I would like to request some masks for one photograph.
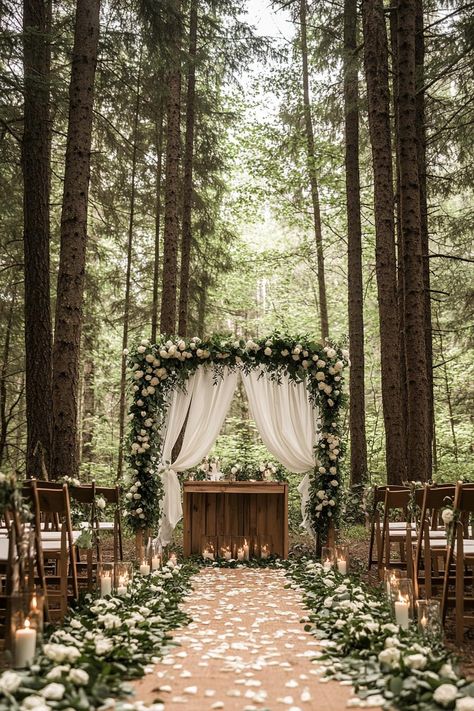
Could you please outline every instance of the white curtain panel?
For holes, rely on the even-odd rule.
[[[162,478],[164,490],[160,528],[158,538],[163,546],[170,542],[174,528],[182,517],[182,502],[180,484],[176,473],[196,466],[211,449],[222,427],[236,389],[238,374],[225,368],[222,376],[216,376],[213,367],[200,366],[190,379],[186,392],[175,390],[172,402],[168,411],[168,421],[162,453],[163,461],[170,461],[173,448],[186,420],[186,425],[181,449],[177,459],[163,473]]]
[[[287,376],[282,374],[280,382],[272,379],[265,369],[260,368],[242,376],[249,402],[250,410],[266,448],[292,473],[306,473],[298,488],[301,498],[302,526],[310,531],[310,525],[306,513],[306,507],[309,496],[309,473],[315,465],[314,447],[318,439],[317,420],[317,412],[310,400],[305,381],[296,383]]]

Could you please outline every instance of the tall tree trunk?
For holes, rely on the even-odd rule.
[[[309,90],[309,81],[307,35],[307,11],[306,0],[300,0],[300,17],[303,93],[303,103],[307,151],[307,166],[310,183],[313,213],[313,219],[317,256],[319,303],[321,334],[323,340],[329,336],[329,326],[327,306],[324,260],[323,242],[318,181],[316,165],[314,138]]]
[[[95,413],[95,363],[93,351],[94,347],[94,341],[91,331],[85,335],[84,342],[84,349],[87,354],[84,364],[83,371],[83,398],[82,421],[82,462],[93,462],[92,450],[93,440],[93,420]]]
[[[439,319],[439,314],[436,313],[437,328],[439,336],[439,342],[440,354],[443,371],[443,377],[450,424],[454,457],[457,464],[458,461],[458,449],[453,409],[452,404],[451,390],[444,346],[443,335]]]
[[[400,384],[399,323],[398,325],[393,184],[390,118],[390,98],[388,80],[388,46],[382,0],[363,0],[364,60],[367,85],[369,126],[374,177],[374,201],[376,244],[376,271],[378,291],[381,356],[382,398],[385,429],[387,479],[388,483],[400,483],[405,477]]]
[[[8,429],[11,418],[11,411],[9,415],[7,408],[7,386],[8,368],[10,357],[10,348],[14,309],[15,306],[16,294],[13,290],[5,326],[5,339],[3,349],[2,359],[0,363],[0,467],[3,463],[7,449],[7,443]]]
[[[391,0],[390,25],[390,30],[392,61],[392,100],[394,121],[393,128],[395,147],[396,192],[395,199],[395,215],[397,255],[397,294],[399,329],[399,347],[401,408],[402,416],[402,430],[404,439],[406,443],[408,418],[407,403],[407,383],[405,357],[404,312],[404,289],[403,266],[403,242],[401,233],[400,210],[400,175],[398,155],[398,143],[396,138],[398,134],[398,83],[396,69],[398,53],[397,30],[397,14],[398,0]],[[405,460],[402,465],[406,471],[406,447],[404,452]]]
[[[167,123],[166,157],[165,178],[165,209],[163,271],[160,328],[162,334],[173,334],[176,329],[178,247],[179,231],[179,174],[180,152],[180,114],[181,92],[180,44],[181,34],[181,23],[176,22],[174,27],[171,50],[171,64],[168,72]],[[181,10],[181,0],[176,0],[176,12]]]
[[[182,223],[181,258],[179,309],[179,320],[178,331],[181,336],[187,335],[190,267],[192,235],[193,168],[195,113],[196,58],[197,45],[198,0],[191,0],[188,60],[187,93],[186,102],[186,125],[184,159],[183,194]]]
[[[362,249],[360,195],[359,152],[359,105],[357,43],[357,0],[345,0],[344,7],[344,86],[346,197],[348,241],[348,301],[349,335],[351,356],[350,391],[351,487],[360,487],[367,480],[367,449],[365,423],[364,329],[363,308]]]
[[[126,400],[127,360],[124,352],[128,344],[130,313],[131,276],[133,241],[134,224],[135,216],[137,160],[139,118],[141,94],[142,48],[140,51],[137,79],[132,141],[132,156],[129,217],[127,248],[127,256],[123,323],[122,338],[122,350],[119,413],[119,446],[117,466],[117,481],[121,482],[123,471],[123,458],[125,427]]]
[[[63,475],[78,476],[79,444],[77,437],[81,332],[83,317],[84,278],[86,263],[87,220],[93,112],[94,84],[97,60],[99,29],[99,0],[77,0],[71,75],[69,94],[69,112],[61,222],[61,236],[53,358],[53,476],[57,478]]]
[[[49,253],[50,231],[50,118],[49,114],[51,53],[50,48],[51,16],[51,0],[23,0],[24,128],[22,144],[22,164],[24,184],[24,248],[26,392],[27,443],[26,472],[28,477],[38,476],[43,464],[49,471],[52,440],[52,414],[51,407],[52,385],[52,331],[50,297],[50,258]]]
[[[407,381],[408,426],[407,431],[407,465],[410,476],[413,480],[426,481],[430,476],[429,398],[426,358],[425,320],[426,322],[420,201],[420,188],[418,174],[416,118],[415,38],[416,8],[415,0],[398,0],[398,49],[396,69],[399,93],[398,102],[398,153],[400,169],[400,220],[403,244],[404,309],[405,327],[405,354]]]
[[[422,0],[416,0],[415,5],[416,10],[415,31],[415,69],[416,91],[416,120],[417,154],[420,204],[420,220],[423,263],[424,303],[425,323],[426,374],[428,387],[428,460],[427,467],[430,474],[433,465],[434,427],[433,363],[432,328],[429,256],[429,240],[427,194],[426,134],[425,112],[424,71],[425,49],[423,5]]]
[[[160,257],[161,224],[162,210],[162,201],[161,196],[162,184],[163,144],[163,133],[164,117],[163,112],[164,106],[162,97],[160,98],[159,110],[155,125],[157,165],[156,176],[155,226],[154,262],[153,281],[152,313],[151,342],[156,344],[158,327],[158,301],[159,297]]]

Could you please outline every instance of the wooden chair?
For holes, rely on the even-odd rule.
[[[451,484],[442,485],[426,484],[422,492],[422,499],[420,519],[415,541],[407,539],[407,551],[414,552],[413,559],[413,582],[415,598],[420,597],[420,588],[424,586],[425,597],[430,598],[433,593],[433,586],[442,584],[443,577],[440,573],[439,559],[446,556],[446,532],[440,518],[441,512],[448,502],[454,500],[455,486]]]
[[[452,581],[451,570],[454,560],[454,571],[455,593],[454,599],[455,613],[455,629],[456,643],[461,645],[464,635],[464,626],[474,626],[474,614],[465,614],[466,607],[472,608],[474,604],[474,597],[466,597],[466,579],[472,584],[472,574],[467,576],[467,570],[474,567],[474,541],[470,534],[472,533],[471,518],[474,513],[474,484],[465,484],[457,482],[454,500],[454,511],[460,513],[460,517],[454,524],[452,534],[448,541],[444,574],[442,605],[443,622],[445,621],[448,607],[453,601],[449,596],[449,588]]]
[[[76,502],[89,507],[89,514],[87,518],[84,522],[84,530],[90,530],[92,534],[92,546],[86,550],[85,557],[87,558],[83,564],[80,559],[80,549],[77,548],[76,559],[76,565],[78,572],[78,581],[79,585],[86,586],[89,590],[92,589],[94,581],[93,548],[95,543],[97,554],[97,560],[101,560],[100,549],[100,541],[98,533],[98,525],[95,502],[96,492],[96,486],[94,481],[90,484],[71,487],[69,489],[70,499]]]
[[[60,488],[43,487],[41,483],[34,480],[30,483],[33,502],[35,537],[38,557],[42,558],[43,563],[42,578],[42,586],[45,592],[45,606],[47,601],[50,618],[57,618],[62,619],[66,613],[69,599],[77,600],[79,593],[76,562],[76,550],[71,521],[70,501],[68,489],[66,483]],[[48,538],[49,531],[42,530],[42,514],[49,521],[57,521],[59,527],[57,531],[51,531],[52,537]],[[46,563],[52,564],[52,571],[47,567]],[[60,535],[59,540],[57,534],[59,530]]]
[[[409,520],[408,509],[410,501],[411,492],[408,487],[395,489],[388,487],[385,492],[383,522],[381,536],[381,552],[378,563],[379,573],[379,577],[382,578],[384,569],[389,568],[404,568],[408,570],[405,552],[405,548],[407,533],[407,529],[415,525]],[[400,554],[400,560],[393,561],[391,557],[391,548],[394,543],[398,545]],[[391,521],[390,516],[396,510],[402,510],[402,521]]]
[[[394,485],[373,486],[373,502],[372,511],[370,517],[370,535],[368,559],[368,570],[370,570],[373,564],[379,563],[382,553],[381,526],[380,523],[380,507],[385,501],[385,496],[387,489],[407,491],[409,487]],[[377,552],[377,557],[374,557],[374,546]]]
[[[122,516],[121,511],[121,494],[119,486],[111,487],[96,486],[96,495],[104,498],[107,504],[114,507],[114,517],[113,521],[109,521],[99,522],[98,526],[100,531],[105,530],[113,530],[113,556],[115,561],[123,561],[123,545],[121,520]]]

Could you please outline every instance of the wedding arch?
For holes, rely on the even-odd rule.
[[[339,414],[344,403],[344,370],[349,363],[348,352],[329,342],[319,344],[306,336],[292,337],[275,333],[266,338],[242,340],[215,335],[205,342],[197,337],[165,339],[155,345],[145,339],[125,354],[131,373],[132,402],[129,411],[130,429],[127,459],[131,477],[129,490],[126,495],[128,520],[134,531],[160,529],[160,539],[166,544],[182,514],[181,495],[177,473],[196,466],[209,451],[218,435],[231,403],[238,377],[242,377],[252,414],[263,441],[271,453],[290,471],[305,475],[299,487],[305,527],[325,539],[332,521],[335,525],[341,510],[342,488],[341,461],[343,454]],[[184,428],[181,448],[176,460],[171,462],[173,448]]]

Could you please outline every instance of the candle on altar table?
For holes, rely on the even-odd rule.
[[[268,559],[268,558],[270,554],[270,549],[269,545],[265,544],[266,545],[262,545],[261,552],[261,558],[264,559]]]
[[[348,574],[347,573],[347,561],[341,558],[337,560],[337,564],[338,572],[344,575]]]
[[[112,592],[112,578],[110,573],[102,573],[100,580],[100,593],[101,597],[105,597],[106,595],[110,595]]]
[[[248,561],[250,556],[249,555],[249,545],[246,539],[245,539],[243,547],[245,561],[246,560]]]
[[[409,625],[409,600],[399,595],[399,599],[395,601],[395,606],[394,604],[396,623],[403,629],[408,629]]]
[[[237,557],[238,561],[243,561],[245,558],[244,548],[243,547],[239,547],[237,551]]]
[[[35,655],[37,634],[36,629],[31,628],[29,619],[27,618],[24,623],[24,627],[17,630],[15,634],[15,666],[18,668],[24,668],[29,666],[33,661]]]
[[[150,572],[150,566],[146,561],[142,561],[141,565],[140,563],[139,571],[141,575],[148,575]]]
[[[161,565],[161,557],[159,556],[153,556],[151,560],[151,567],[152,571],[160,569]]]

